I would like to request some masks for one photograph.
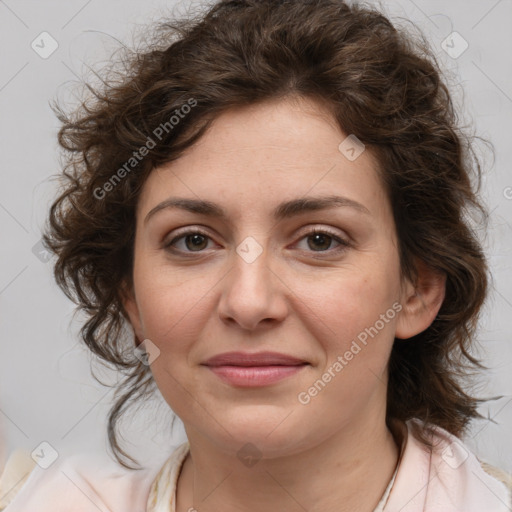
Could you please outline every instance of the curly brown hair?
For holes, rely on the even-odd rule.
[[[91,351],[123,374],[108,421],[109,442],[118,461],[127,468],[127,459],[136,462],[118,444],[118,420],[130,405],[147,397],[155,388],[150,369],[133,355],[134,339],[125,332],[129,324],[122,303],[122,291],[131,284],[136,205],[144,182],[153,168],[176,159],[203,135],[215,118],[228,109],[294,96],[307,97],[326,105],[343,132],[356,135],[376,157],[391,202],[399,241],[399,252],[403,275],[415,280],[417,260],[446,275],[446,296],[439,313],[429,328],[408,341],[395,339],[389,363],[387,419],[405,420],[415,417],[460,436],[477,413],[478,399],[468,394],[469,378],[482,364],[471,354],[478,315],[487,293],[487,265],[467,212],[486,213],[477,196],[481,170],[472,148],[473,140],[461,131],[450,95],[434,56],[424,39],[396,27],[382,14],[370,8],[347,4],[341,0],[224,0],[214,4],[198,15],[161,21],[151,28],[155,36],[145,48],[122,54],[120,61],[125,67],[121,75],[108,74],[115,66],[107,68],[102,86],[89,88],[92,94],[68,115],[57,103],[53,107],[62,123],[58,140],[64,151],[63,189],[51,208],[45,242],[56,253],[55,278],[64,291],[88,315],[80,335]],[[427,445],[430,441],[421,433],[417,434]]]

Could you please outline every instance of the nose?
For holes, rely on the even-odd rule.
[[[286,298],[287,287],[278,274],[270,268],[266,252],[262,252],[253,262],[247,261],[237,253],[233,253],[233,266],[222,281],[222,293],[218,308],[220,318],[225,322],[246,330],[254,330],[264,326],[270,327],[278,324],[283,321],[288,312],[288,306]]]

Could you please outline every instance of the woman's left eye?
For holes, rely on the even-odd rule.
[[[350,245],[347,241],[328,231],[316,229],[303,236],[300,240],[306,240],[308,248],[315,252],[337,252],[345,249]],[[333,241],[339,245],[332,250],[331,245]]]
[[[300,241],[306,241],[308,248],[303,250],[309,250],[313,252],[337,252],[344,249],[349,246],[348,242],[336,235],[325,230],[316,229],[307,233],[300,238]],[[200,252],[208,248],[208,241],[212,240],[206,233],[196,230],[192,230],[183,233],[173,239],[168,243],[166,243],[164,248],[172,251],[185,253]],[[331,246],[334,241],[338,246],[332,250]]]

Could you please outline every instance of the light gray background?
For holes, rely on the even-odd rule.
[[[0,432],[3,439],[0,466],[14,449],[34,450],[43,440],[49,442],[61,456],[78,451],[106,453],[105,418],[113,392],[99,385],[90,375],[90,357],[76,340],[80,318],[72,319],[73,307],[52,281],[51,263],[39,260],[31,249],[39,242],[48,207],[55,193],[55,185],[49,178],[60,170],[55,136],[58,125],[48,103],[87,70],[83,62],[94,65],[109,58],[115,38],[131,46],[133,29],[165,14],[177,3],[163,0],[6,0],[0,2],[0,45],[2,52],[0,71],[0,224],[1,228],[0,303]],[[511,251],[512,247],[512,133],[510,127],[512,116],[512,0],[396,0],[385,2],[385,8],[394,21],[404,25],[398,18],[411,19],[426,33],[448,74],[456,98],[464,110],[464,118],[475,126],[475,131],[495,144],[496,160],[484,155],[487,174],[482,191],[492,214],[492,225],[485,237],[495,282],[483,319],[480,336],[482,356],[491,370],[482,378],[481,394],[505,396],[482,407],[482,413],[493,421],[476,421],[467,442],[480,456],[510,472],[512,468],[512,328],[508,320],[512,317]],[[166,434],[170,417],[165,403],[158,397],[133,420],[126,437],[133,443],[132,453],[152,465],[168,452],[157,447],[163,443],[176,444],[184,439],[180,421],[173,437]],[[43,30],[51,34],[60,46],[48,59],[42,59],[30,46]],[[456,30],[470,46],[457,58],[451,58],[442,48],[442,42]],[[458,51],[464,42],[448,38],[448,43]]]

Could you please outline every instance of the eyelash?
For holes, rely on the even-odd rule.
[[[345,250],[351,245],[348,241],[341,238],[336,234],[327,229],[315,228],[303,234],[299,240],[301,240],[316,235],[326,235],[340,245],[334,249],[329,249],[322,251],[307,251],[316,254],[336,254]],[[207,233],[197,228],[195,228],[184,232],[175,237],[168,243],[164,244],[164,249],[174,253],[185,254],[192,254],[196,253],[199,254],[204,251],[187,251],[177,250],[171,246],[179,240],[185,238],[188,236],[197,234],[209,239],[212,239]]]

